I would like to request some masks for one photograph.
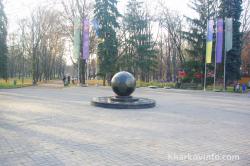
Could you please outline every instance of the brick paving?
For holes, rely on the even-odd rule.
[[[194,165],[235,165],[243,166],[250,165],[250,99],[247,95],[215,93],[206,93],[199,91],[188,91],[157,89],[140,88],[136,90],[135,96],[154,98],[158,104],[154,109],[136,110],[121,110],[97,108],[90,105],[91,97],[113,95],[109,88],[97,87],[66,88],[29,87],[20,89],[0,90],[0,166],[31,165],[51,166],[76,165],[101,165],[149,166]],[[213,155],[238,155],[240,160],[194,160],[170,158],[176,156]]]

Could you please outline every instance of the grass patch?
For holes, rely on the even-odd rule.
[[[8,81],[1,79],[0,80],[0,89],[7,89],[18,88],[30,86],[32,85],[32,79],[30,78],[25,78],[22,82],[22,79],[18,80],[20,79],[11,78],[7,80]]]
[[[103,80],[86,80],[86,84],[90,85],[91,86],[99,85],[103,85]],[[107,85],[107,82],[106,83]]]
[[[242,93],[242,90],[241,90],[238,92],[234,92],[234,87],[232,86],[227,86],[227,88],[226,92],[231,93]],[[215,89],[217,91],[225,92],[224,91],[223,86],[216,86]],[[211,86],[207,86],[206,89],[206,90],[210,91],[214,91],[213,86],[209,85]],[[249,90],[248,88],[246,92],[250,92],[250,88]]]
[[[161,88],[167,87],[172,88],[176,87],[175,86],[175,83],[171,82],[163,82],[165,83],[153,81],[149,82],[144,82],[139,80],[138,82],[137,80],[137,85],[135,86],[139,87],[143,87],[154,86]]]

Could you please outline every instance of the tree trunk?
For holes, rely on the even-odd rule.
[[[85,84],[85,65],[86,67],[85,63],[86,65],[86,60],[84,60],[80,58],[79,57],[80,63],[79,61],[80,68],[79,66],[80,70],[79,73],[80,71],[80,82],[81,84]]]
[[[104,74],[103,79],[103,86],[106,86],[106,74]]]

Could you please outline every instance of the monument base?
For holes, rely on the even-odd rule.
[[[130,96],[113,96],[111,97],[101,97],[93,98],[91,104],[98,107],[108,108],[121,109],[137,109],[150,108],[155,107],[155,101],[151,99],[143,98],[137,98]]]

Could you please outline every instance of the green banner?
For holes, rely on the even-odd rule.
[[[74,39],[73,44],[74,42],[73,47],[73,55],[74,59],[78,59],[80,56],[80,52],[81,40],[80,42],[81,38],[80,40],[81,34],[81,22],[80,18],[75,18],[74,23],[74,37],[73,41]]]
[[[232,22],[232,18],[226,18],[225,21],[225,47],[226,51],[228,51],[232,49],[232,45],[233,33],[232,28],[233,30]]]

